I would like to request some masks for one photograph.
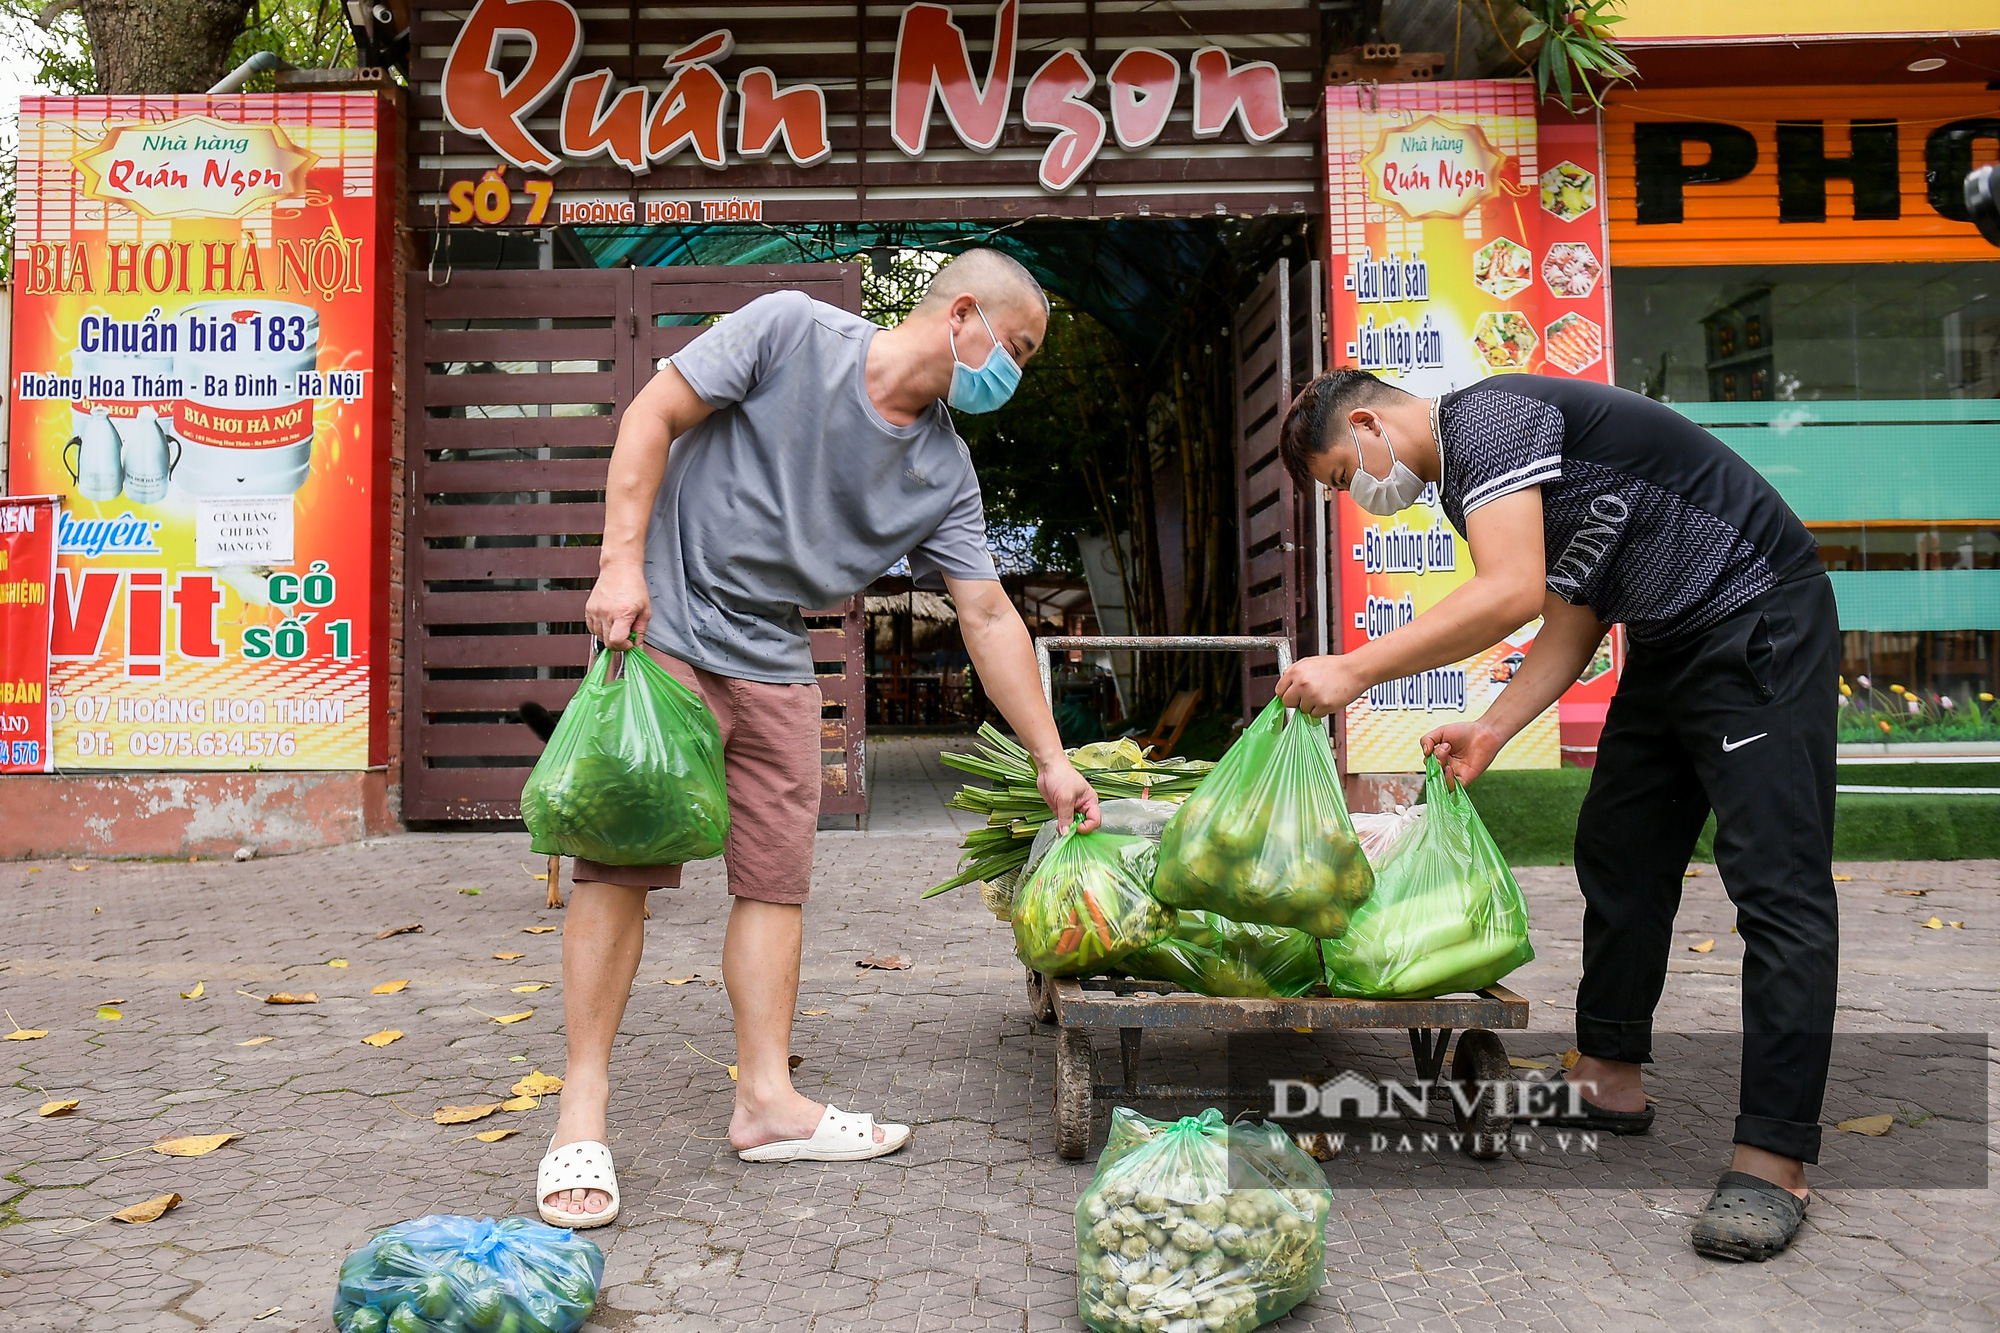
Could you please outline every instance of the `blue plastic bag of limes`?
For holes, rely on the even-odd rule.
[[[380,1232],[343,1262],[333,1310],[339,1333],[573,1333],[593,1312],[605,1259],[596,1243],[529,1218],[481,1219],[452,1215],[434,1215],[399,1223]]]

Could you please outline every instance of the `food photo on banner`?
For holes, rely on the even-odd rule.
[[[383,761],[383,728],[370,720],[385,704],[388,543],[379,501],[387,491],[387,214],[383,113],[372,95],[25,99],[21,102],[11,452],[13,487],[61,498],[48,661],[54,766],[63,769],[354,769]]]
[[[49,654],[59,501],[55,496],[0,497],[0,773],[37,773],[53,771],[53,751],[50,739]]]
[[[1479,80],[1327,89],[1330,361],[1370,371],[1408,391],[1429,397],[1517,371],[1609,382],[1606,251],[1599,137],[1595,121],[1538,109],[1532,80]],[[1344,617],[1337,629],[1348,651],[1408,623],[1474,575],[1469,549],[1446,518],[1435,485],[1393,519],[1370,515],[1343,492],[1336,500],[1338,540],[1333,545]],[[1373,687],[1347,711],[1348,768],[1358,773],[1405,773],[1419,766],[1419,738],[1439,725],[1479,718],[1505,688],[1535,639],[1538,619],[1474,658]],[[1612,635],[1576,686],[1502,750],[1496,768],[1555,768],[1566,754],[1590,754],[1616,677]]]

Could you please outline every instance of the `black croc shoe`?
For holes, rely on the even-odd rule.
[[[1529,1096],[1529,1114],[1523,1117],[1533,1123],[1591,1130],[1619,1135],[1639,1135],[1649,1133],[1655,1117],[1654,1107],[1649,1104],[1641,1111],[1632,1112],[1618,1111],[1596,1106],[1559,1075],[1534,1089]],[[1574,1104],[1581,1109],[1571,1113],[1572,1095]]]
[[[1708,1257],[1736,1261],[1764,1261],[1788,1248],[1807,1210],[1808,1202],[1779,1185],[1745,1173],[1733,1171],[1723,1174],[1710,1201],[1691,1229],[1691,1243],[1697,1252]]]

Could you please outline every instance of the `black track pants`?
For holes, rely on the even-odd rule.
[[[1817,574],[1774,588],[1696,639],[1666,649],[1634,645],[1608,714],[1578,829],[1575,860],[1586,906],[1577,1017],[1578,1047],[1585,1056],[1628,1062],[1649,1061],[1653,1015],[1665,981],[1684,869],[1710,809],[1717,815],[1716,860],[1746,947],[1742,984],[1743,1056],[1735,1141],[1808,1162],[1816,1161],[1836,999],[1838,952],[1837,902],[1831,876],[1840,639],[1830,580]]]

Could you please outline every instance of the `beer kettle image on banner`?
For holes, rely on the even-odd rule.
[[[123,455],[124,493],[133,502],[147,504],[165,499],[171,474],[181,459],[181,445],[177,439],[171,440],[162,427],[156,411],[151,407],[145,407],[119,431],[124,441]],[[174,456],[169,459],[170,444]]]
[[[65,469],[71,475],[79,496],[95,501],[111,501],[118,497],[125,484],[122,455],[122,441],[105,408],[99,407],[94,409],[78,435],[71,438],[63,447],[61,455]],[[72,464],[69,452],[76,449],[76,461]]]

